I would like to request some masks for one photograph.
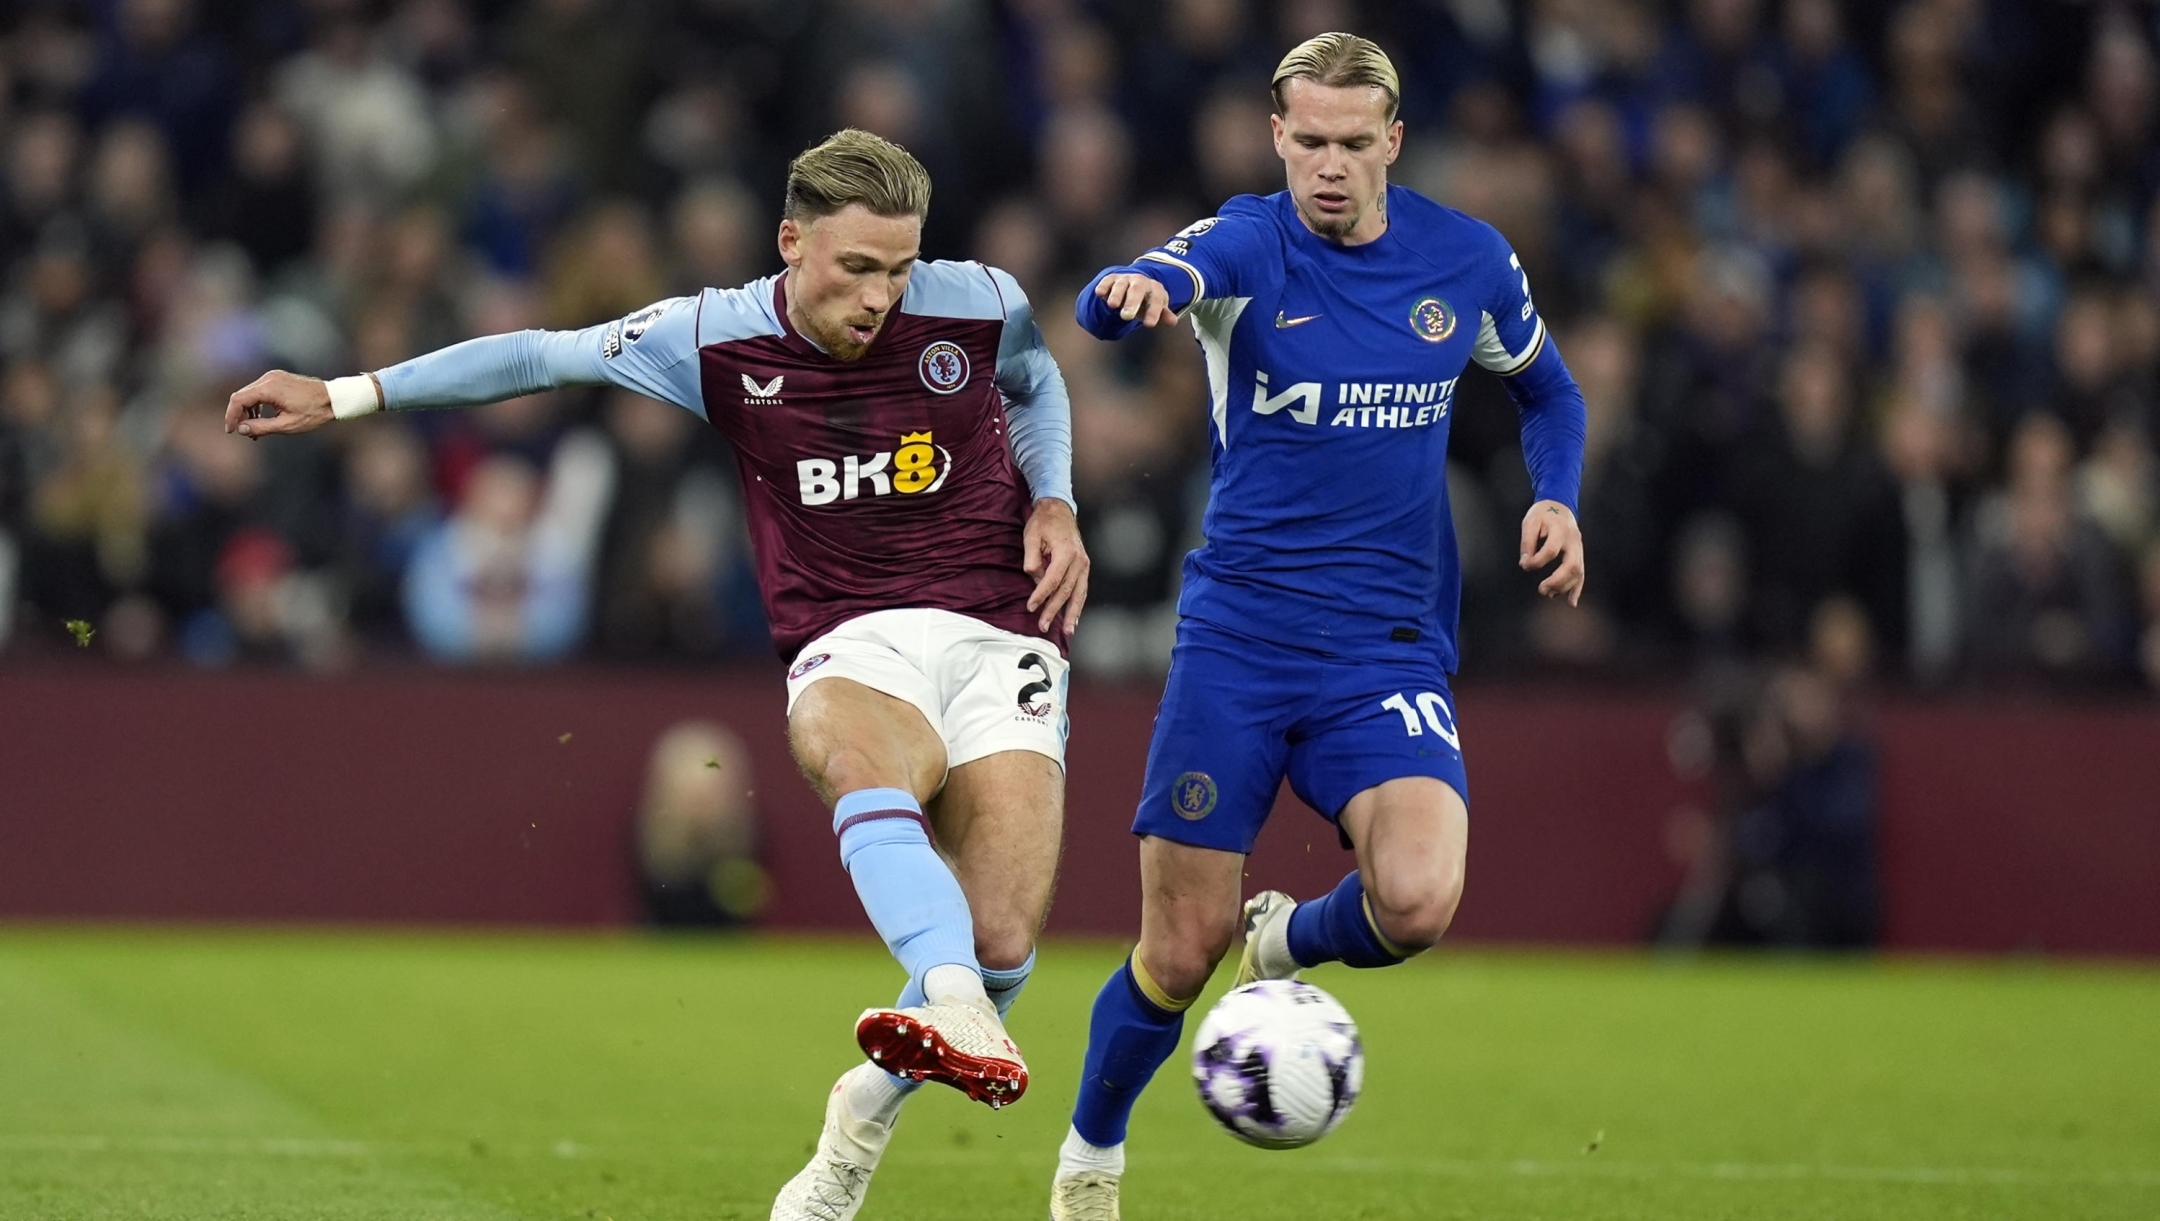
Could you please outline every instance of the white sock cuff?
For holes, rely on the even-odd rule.
[[[888,1128],[896,1122],[901,1106],[922,1084],[893,1076],[877,1066],[865,1063],[850,1071],[845,1087],[846,1110],[857,1119],[869,1121]]]
[[[928,969],[923,978],[923,989],[926,1000],[932,1004],[964,1004],[994,1015],[997,1009],[988,996],[981,974],[971,966],[955,963],[948,963]]]
[[[1106,1147],[1091,1145],[1074,1129],[1069,1127],[1068,1134],[1059,1150],[1059,1174],[1091,1172],[1121,1175],[1125,1168],[1124,1144]]]

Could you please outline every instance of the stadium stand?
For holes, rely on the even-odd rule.
[[[1464,545],[1468,671],[1664,675],[1748,659],[1795,659],[1921,687],[2009,684],[2121,691],[2160,686],[2159,217],[2153,9],[2103,4],[2056,9],[1987,0],[1597,2],[1247,0],[810,3],[803,0],[21,0],[0,21],[0,640],[16,656],[64,651],[75,619],[110,656],[342,669],[383,657],[736,659],[765,647],[725,445],[692,419],[619,394],[553,394],[468,413],[390,418],[280,447],[240,445],[211,424],[226,393],[270,364],[326,375],[379,366],[475,333],[595,322],[702,283],[730,284],[768,270],[779,175],[790,154],[842,123],[872,128],[915,149],[937,178],[927,249],[1009,267],[1037,300],[1075,396],[1076,474],[1098,582],[1075,659],[1090,674],[1148,675],[1166,661],[1178,558],[1194,539],[1206,452],[1198,368],[1181,335],[1115,349],[1084,343],[1064,308],[1088,270],[1126,258],[1234,194],[1280,183],[1265,137],[1265,74],[1282,46],[1325,27],[1359,28],[1387,44],[1406,75],[1404,181],[1497,223],[1519,251],[1591,404],[1586,611],[1537,604],[1506,558],[1526,486],[1505,397],[1481,374],[1465,384],[1449,480]],[[586,481],[577,562],[555,579],[551,638],[448,646],[426,562],[440,534],[491,513],[513,534],[540,511],[533,475],[554,469]]]

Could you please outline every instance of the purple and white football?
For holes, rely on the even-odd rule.
[[[1232,990],[1210,1011],[1198,1029],[1193,1056],[1193,1071],[1202,1102],[1229,1133],[1257,1147],[1276,1149],[1310,1145],[1334,1129],[1348,1113],[1361,1088],[1364,1064],[1360,1038],[1354,1020],[1331,995],[1307,983],[1285,980],[1263,980]]]

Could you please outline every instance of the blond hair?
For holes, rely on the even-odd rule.
[[[838,132],[798,155],[789,166],[782,216],[801,222],[831,215],[852,204],[859,204],[875,214],[888,217],[927,217],[932,182],[923,166],[902,147],[869,132],[850,128]]]
[[[1393,122],[1400,104],[1399,76],[1389,57],[1376,43],[1349,33],[1332,32],[1315,36],[1290,51],[1280,62],[1270,83],[1275,112],[1286,113],[1285,88],[1290,79],[1306,79],[1327,87],[1367,86],[1380,89],[1386,97],[1386,119]]]

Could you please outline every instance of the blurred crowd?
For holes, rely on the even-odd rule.
[[[1497,381],[1473,371],[1459,397],[1448,483],[1463,547],[1465,668],[1656,674],[1765,657],[1913,684],[2160,685],[2160,404],[2160,149],[2153,7],[1984,0],[1391,0],[11,0],[0,17],[0,646],[16,654],[70,647],[84,633],[111,656],[337,667],[404,653],[456,661],[757,656],[766,650],[727,447],[690,414],[621,391],[559,392],[464,412],[388,416],[257,446],[221,433],[224,396],[271,365],[327,376],[380,367],[476,333],[593,324],[663,297],[770,273],[779,186],[792,154],[842,124],[877,130],[916,151],[936,180],[926,252],[1005,266],[1033,295],[1074,397],[1076,481],[1097,582],[1074,659],[1088,673],[1147,674],[1167,661],[1180,556],[1196,542],[1207,458],[1201,365],[1182,329],[1110,347],[1085,339],[1070,318],[1079,285],[1241,192],[1277,190],[1265,82],[1288,45],[1335,27],[1378,38],[1403,72],[1406,150],[1394,179],[1496,223],[1516,247],[1591,410],[1583,511],[1591,581],[1580,611],[1540,604],[1512,561],[1516,519],[1529,500],[1512,409]]]

